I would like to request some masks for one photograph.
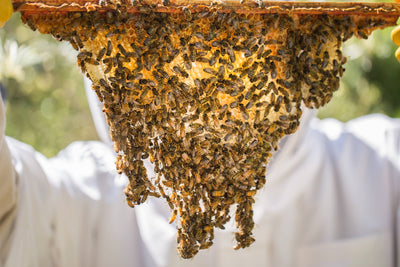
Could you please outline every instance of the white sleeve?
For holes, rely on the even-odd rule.
[[[9,249],[12,231],[15,219],[17,206],[16,174],[12,165],[10,152],[7,145],[4,134],[5,130],[5,120],[4,105],[0,99],[0,186],[0,256],[0,266],[4,260]]]
[[[392,176],[392,189],[394,193],[394,202],[392,207],[393,215],[392,222],[395,235],[393,235],[394,252],[397,260],[400,260],[400,174],[400,119],[395,119],[379,114],[374,114],[355,119],[345,124],[338,123],[331,119],[322,120],[319,125],[329,138],[333,139],[345,130],[351,133],[370,147],[382,158],[386,159],[389,163],[390,169],[388,168],[387,173]],[[360,155],[361,159],[365,155]]]
[[[72,144],[53,158],[49,159],[36,151],[30,146],[5,135],[5,108],[0,102],[0,254],[0,267],[15,267],[76,266],[96,266],[92,264],[96,259],[92,252],[96,250],[98,234],[98,227],[102,225],[98,220],[101,216],[107,218],[107,214],[112,213],[116,207],[126,210],[123,192],[126,182],[115,171],[113,148],[99,142],[76,142]],[[113,203],[112,209],[105,209]]]
[[[56,192],[49,182],[38,159],[43,156],[36,152],[32,147],[5,136],[5,107],[0,100],[0,211],[0,266],[41,266],[37,263],[44,262],[40,259],[50,256],[46,254],[51,234],[52,213],[54,209]]]
[[[354,119],[346,123],[341,123],[337,122],[333,119],[325,119],[318,122],[318,128],[325,133],[328,138],[335,139],[336,137],[344,132],[349,133],[359,139],[375,151],[381,156],[389,160],[395,169],[400,170],[400,119],[396,119],[380,114],[371,114]]]
[[[125,181],[114,179],[115,174],[113,160],[109,164],[102,161],[105,148],[100,142],[78,142],[74,143],[61,152],[57,157],[48,159],[29,146],[11,138],[6,138],[12,157],[13,164],[18,178],[17,190],[18,194],[18,207],[9,249],[4,267],[24,267],[63,266],[93,266],[89,264],[82,264],[82,259],[89,261],[95,260],[91,254],[94,250],[97,229],[100,225],[97,220],[104,210],[104,203],[109,201],[124,203],[123,190]],[[119,186],[115,186],[117,181],[121,182]]]

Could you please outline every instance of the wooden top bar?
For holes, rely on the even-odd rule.
[[[265,14],[271,13],[286,14],[299,14],[312,15],[325,14],[329,15],[372,16],[392,17],[396,18],[400,16],[400,3],[372,3],[350,2],[295,2],[273,1],[264,1],[246,0],[242,3],[238,0],[221,0],[217,1],[197,0],[170,0],[168,5],[164,6],[161,0],[143,0],[137,5],[129,3],[126,4],[126,11],[130,13],[137,13],[142,12],[141,6],[151,6],[153,12],[160,12],[175,13],[182,12],[183,7],[187,7],[193,13],[205,11],[231,12],[242,13]],[[14,11],[33,13],[70,12],[82,12],[95,11],[104,12],[110,9],[115,9],[115,6],[100,5],[99,1],[69,0],[64,0],[60,1],[54,0],[43,0],[39,1],[29,0],[13,0]]]

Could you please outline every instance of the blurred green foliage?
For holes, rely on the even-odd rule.
[[[83,140],[98,139],[95,130],[87,103],[81,74],[76,64],[76,52],[66,43],[60,43],[49,36],[33,32],[26,26],[22,24],[17,12],[0,32],[0,81],[7,87],[8,97],[6,134],[34,146],[39,151],[48,156],[53,156],[60,150],[74,140]],[[346,43],[344,47],[344,54],[349,57],[341,87],[336,93],[332,101],[320,110],[319,114],[321,118],[332,117],[345,121],[365,114],[377,112],[385,113],[394,117],[400,117],[400,65],[396,60],[393,55],[396,48],[390,39],[391,28],[381,31],[375,31],[368,40],[358,40],[354,38]]]
[[[393,117],[400,117],[400,65],[394,56],[396,46],[391,42],[390,34],[393,27],[382,30],[375,30],[368,40],[360,40],[353,38],[345,43],[343,47],[343,52],[348,58],[348,62],[344,66],[346,70],[342,79],[340,89],[334,94],[334,98],[324,107],[320,109],[319,114],[320,118],[333,117],[343,121],[347,121],[353,118],[367,114],[374,113],[383,113]]]
[[[22,24],[19,13],[15,13],[12,18],[0,32],[0,81],[7,90],[7,109],[6,113],[7,119],[6,134],[26,143],[33,145],[37,150],[48,156],[53,156],[59,151],[75,140],[84,140],[97,139],[97,135],[92,121],[85,94],[82,75],[76,64],[76,51],[66,43],[60,43],[50,36],[31,31],[28,27]]]

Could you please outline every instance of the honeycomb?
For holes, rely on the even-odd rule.
[[[135,3],[138,12],[126,12],[130,4],[103,3],[99,9],[70,12],[21,12],[23,21],[34,30],[51,34],[60,41],[68,41],[78,51],[77,64],[93,83],[92,88],[104,105],[104,111],[117,155],[116,166],[119,173],[124,173],[130,180],[125,192],[128,205],[134,207],[146,201],[147,197],[163,197],[171,209],[170,223],[176,221],[178,250],[182,258],[191,258],[201,249],[209,248],[213,243],[215,228],[224,229],[224,224],[234,216],[237,228],[235,249],[249,247],[255,240],[252,233],[254,226],[252,205],[257,191],[264,186],[267,164],[282,137],[296,131],[301,115],[301,103],[310,108],[318,108],[327,103],[338,88],[346,60],[341,51],[342,43],[354,35],[366,39],[373,29],[385,27],[390,23],[382,16],[350,16],[346,14],[331,15],[322,13],[310,14],[293,13],[224,11],[213,3],[200,10],[182,6],[171,12],[160,11],[153,5]],[[152,163],[157,177],[149,177],[143,162],[148,158]],[[168,6],[169,2],[165,0],[162,5]]]

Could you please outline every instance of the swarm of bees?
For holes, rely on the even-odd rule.
[[[191,258],[201,249],[209,248],[213,244],[214,228],[224,229],[224,224],[232,218],[231,207],[236,208],[234,215],[237,228],[235,249],[249,247],[255,240],[251,233],[254,227],[252,206],[256,192],[264,186],[267,162],[283,136],[295,132],[299,124],[302,101],[307,107],[317,108],[327,103],[338,88],[346,60],[341,51],[341,44],[352,36],[366,38],[374,28],[386,26],[386,20],[377,18],[352,17],[345,15],[329,16],[325,14],[308,15],[268,13],[244,14],[233,12],[220,12],[217,5],[206,7],[201,11],[193,12],[186,6],[175,12],[155,12],[153,6],[138,4],[139,13],[128,13],[125,5],[118,5],[113,9],[98,11],[22,15],[23,20],[32,28],[69,42],[78,52],[78,64],[93,83],[92,87],[102,102],[117,156],[116,169],[130,179],[125,192],[127,201],[131,208],[144,202],[149,197],[162,197],[167,201],[171,210],[170,224],[176,220],[178,250],[182,258]],[[143,160],[151,160],[157,177],[148,177]]]

